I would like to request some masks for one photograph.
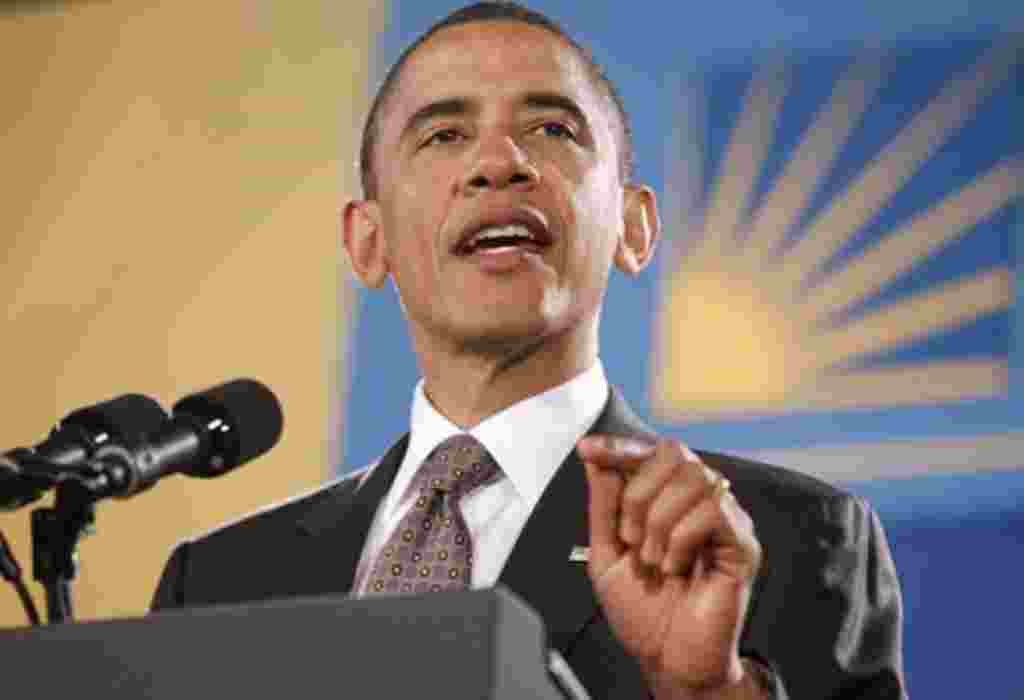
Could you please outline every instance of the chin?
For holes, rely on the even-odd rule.
[[[467,350],[490,354],[504,354],[535,345],[554,333],[557,327],[551,320],[538,314],[513,316],[503,314],[504,318],[491,317],[474,324],[464,324],[456,334],[460,341],[460,345]]]
[[[509,314],[510,309],[506,309],[505,313],[492,315],[473,324],[467,323],[461,326],[455,334],[459,339],[459,345],[465,350],[482,354],[505,355],[528,352],[551,341],[564,340],[576,335],[578,331],[586,333],[586,324],[580,315],[568,313],[569,309],[562,309],[563,313],[556,315],[542,314],[543,309],[537,309],[532,313]]]

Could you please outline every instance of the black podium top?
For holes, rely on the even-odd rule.
[[[532,698],[562,700],[567,692],[549,676],[543,625],[536,614],[507,590],[494,589],[469,592],[351,599],[342,596],[283,600],[264,603],[163,612],[143,618],[0,630],[0,696],[14,698],[81,698],[175,700],[186,698],[228,698],[304,700],[318,698],[444,698],[448,700]]]

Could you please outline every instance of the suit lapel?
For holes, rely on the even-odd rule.
[[[575,546],[589,546],[588,502],[589,496],[585,472],[575,448],[563,463],[548,486],[522,531],[498,581],[520,596],[540,614],[546,625],[551,645],[564,652],[577,634],[590,619],[600,611],[584,562],[571,562],[569,556]],[[650,435],[651,431],[633,414],[617,390],[613,387],[603,412],[589,432],[629,435]]]
[[[537,611],[546,624],[550,645],[562,651],[568,646],[577,631],[596,611],[596,603],[584,562],[569,562],[569,555],[574,546],[588,544],[587,503],[587,487],[584,469],[574,450],[563,463],[543,494],[521,533],[498,579],[498,584],[506,586]]]
[[[299,530],[307,536],[314,538],[314,551],[322,553],[323,561],[330,561],[333,574],[334,591],[351,592],[356,571],[370,527],[379,504],[390,488],[407,449],[409,439],[407,434],[385,454],[373,469],[367,480],[360,485],[355,485],[315,506],[298,524]]]
[[[588,488],[582,463],[574,449],[560,467],[527,521],[497,582],[519,595],[540,614],[546,625],[551,645],[563,651],[589,619],[599,612],[584,562],[570,562],[569,557],[573,547],[589,545],[588,511]],[[407,434],[383,456],[366,481],[360,485],[342,481],[329,496],[312,508],[298,524],[300,532],[313,539],[313,555],[319,562],[330,562],[330,581],[325,590],[350,592],[368,533],[378,506],[392,485],[408,446]],[[632,412],[617,390],[612,386],[605,408],[590,432],[630,435],[650,435],[651,431]]]

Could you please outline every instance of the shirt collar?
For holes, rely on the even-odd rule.
[[[608,385],[601,362],[597,360],[592,367],[566,382],[543,393],[523,400],[486,419],[468,431],[486,447],[528,507],[532,508],[561,464],[574,448],[576,443],[597,420],[608,398]],[[411,411],[411,436],[404,463],[419,465],[437,445],[449,437],[464,432],[437,411],[427,398],[422,379],[415,390]],[[407,486],[396,481],[395,486],[402,492]]]

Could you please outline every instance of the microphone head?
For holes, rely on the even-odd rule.
[[[283,415],[280,403],[271,390],[254,379],[237,379],[181,399],[172,407],[175,418],[185,415],[208,426],[215,421],[221,421],[223,426],[213,431],[212,438],[217,443],[212,450],[214,461],[209,465],[199,465],[188,473],[197,476],[215,476],[267,452],[279,441],[283,427]]]
[[[91,443],[95,443],[103,435],[122,444],[135,445],[140,444],[144,435],[160,427],[168,418],[167,414],[160,404],[153,399],[139,394],[126,394],[98,404],[77,410],[64,417],[52,431],[51,436],[74,433],[81,435]]]

